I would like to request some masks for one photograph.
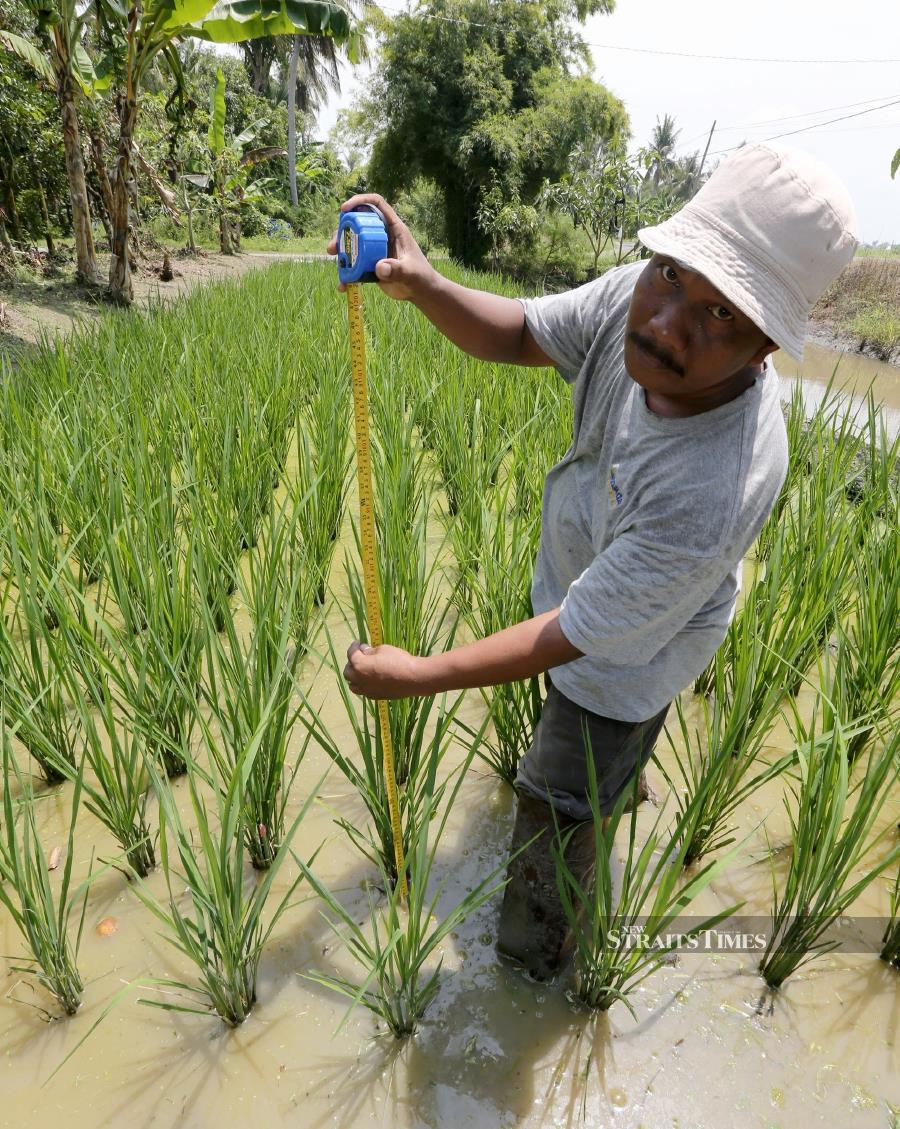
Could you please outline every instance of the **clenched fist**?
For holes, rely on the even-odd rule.
[[[348,649],[343,675],[353,693],[374,699],[394,699],[415,696],[428,692],[424,682],[424,660],[400,648],[385,644],[375,647],[355,640]]]

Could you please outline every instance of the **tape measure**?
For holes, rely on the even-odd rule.
[[[360,209],[341,214],[338,231],[338,269],[340,282],[347,284],[376,281],[375,264],[388,255],[388,238],[383,215],[374,205],[362,205]]]
[[[369,431],[365,339],[361,282],[375,280],[374,264],[387,255],[387,235],[380,212],[373,208],[371,212],[348,212],[342,214],[338,231],[338,267],[340,280],[347,283],[348,314],[356,439],[361,545],[368,627],[371,644],[376,647],[383,643],[379,598]],[[396,866],[401,897],[405,899],[408,892],[402,838],[402,833],[387,701],[383,699],[376,701],[382,742],[384,769]]]

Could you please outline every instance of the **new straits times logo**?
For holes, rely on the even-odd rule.
[[[794,927],[802,921],[805,933],[813,923],[812,917],[801,919],[790,917],[776,922],[772,917],[746,917],[734,916],[711,926],[706,918],[682,917],[664,921],[651,918],[640,918],[611,927],[606,934],[607,946],[617,950],[635,950],[665,952],[676,950],[680,952],[763,953],[771,942],[786,941],[789,948]],[[880,953],[890,921],[887,917],[851,917],[846,916],[821,921],[821,932],[817,932],[813,947],[821,951],[867,954]]]
[[[750,933],[738,932],[730,929],[708,928],[695,932],[656,932],[646,925],[637,924],[610,930],[606,936],[610,946],[618,950],[658,950],[665,953],[669,950],[715,952],[723,951],[740,952],[765,952],[770,935],[764,932]]]

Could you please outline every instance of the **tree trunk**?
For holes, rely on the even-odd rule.
[[[231,255],[233,252],[229,222],[224,202],[224,200],[220,200],[219,217],[220,253],[224,255]]]
[[[300,37],[296,35],[293,38],[289,67],[288,84],[287,94],[288,98],[288,170],[291,199],[292,205],[296,208],[298,204],[298,198],[296,168],[296,92]]]
[[[120,111],[120,128],[118,149],[111,182],[112,196],[112,208],[111,219],[113,231],[109,277],[109,297],[117,305],[130,306],[134,299],[129,252],[131,183],[132,177],[132,144],[137,114],[136,93],[128,80]]]
[[[90,135],[92,162],[102,198],[105,215],[101,217],[111,242],[111,219],[113,211],[113,195],[105,162],[105,148],[102,136],[94,130]]]
[[[63,140],[71,206],[76,259],[76,279],[87,285],[100,285],[102,280],[97,263],[91,227],[91,221],[81,148],[78,120],[75,105],[75,82],[67,63],[67,46],[57,30],[55,36],[55,46],[59,61],[58,94],[62,120]]]
[[[5,184],[7,205],[6,211],[13,234],[13,238],[16,243],[21,245],[23,242],[12,176],[11,170]]]
[[[270,75],[274,54],[269,37],[249,40],[244,46],[245,54],[249,57],[251,85],[254,93],[262,97],[266,97],[268,93]]]
[[[190,253],[195,255],[197,251],[195,240],[193,222],[193,206],[190,196],[190,191],[187,181],[182,180],[183,204],[186,217],[187,231],[188,249]]]
[[[52,233],[51,223],[47,205],[46,195],[42,184],[38,184],[42,217],[44,221],[45,237],[48,253],[52,257],[55,253],[55,248]]]

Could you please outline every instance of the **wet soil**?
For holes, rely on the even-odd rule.
[[[80,959],[86,985],[83,1007],[73,1019],[47,1022],[43,1013],[53,1002],[9,968],[23,949],[5,914],[0,923],[0,1101],[0,1124],[41,1129],[208,1127],[249,1124],[309,1127],[432,1129],[683,1127],[882,1129],[895,1125],[900,1102],[900,975],[870,952],[829,954],[800,969],[777,994],[766,993],[753,952],[685,952],[644,981],[631,996],[634,1015],[621,1003],[595,1017],[570,1000],[571,969],[550,985],[532,983],[498,960],[493,948],[501,894],[497,893],[443,945],[440,989],[415,1037],[398,1043],[359,1007],[345,1021],[347,1001],[305,977],[311,971],[358,975],[309,892],[302,885],[263,953],[257,1006],[241,1028],[229,1030],[216,1017],[184,1016],[141,1005],[140,999],[171,1000],[148,980],[192,975],[118,871],[109,869],[92,886]],[[435,868],[439,917],[504,860],[514,818],[514,793],[475,761],[453,808]],[[760,788],[736,815],[740,854],[695,904],[698,915],[744,901],[743,914],[769,913],[772,882],[785,876],[788,830],[783,779]],[[361,826],[365,811],[351,787],[332,769],[294,843],[305,859],[321,846],[315,871],[362,922],[376,874],[334,822],[336,813]],[[310,658],[297,679],[344,750],[356,747],[333,674]],[[38,811],[44,849],[64,848],[71,788],[43,789]],[[91,857],[114,858],[112,838],[83,808],[76,834],[75,880],[86,877]],[[339,656],[351,642],[339,548],[330,582],[336,601],[326,617]],[[288,811],[295,812],[329,765],[324,754],[310,747],[298,773]],[[890,881],[886,875],[863,894],[849,912],[857,920],[887,915]],[[875,828],[888,831],[870,861],[885,857],[900,818],[900,796],[892,794]],[[477,728],[485,714],[480,695],[471,690],[460,708],[462,720]],[[56,1077],[48,1078],[119,993],[119,1000]],[[660,769],[651,765],[648,782],[671,812],[674,806]],[[642,842],[659,812],[649,801],[638,809],[638,839]],[[777,756],[791,741],[783,725],[772,731],[766,756]],[[657,752],[667,771],[675,771],[674,755],[664,735]],[[298,874],[291,862],[276,882],[275,899]],[[617,841],[616,864],[621,867],[627,845],[624,823]],[[163,897],[164,876],[155,873],[150,886]],[[296,727],[291,750],[299,755],[303,730]],[[348,516],[341,542],[353,550]],[[689,721],[699,704],[685,693]],[[183,810],[188,806],[183,784],[175,784]],[[448,757],[454,763],[464,754],[461,743]]]
[[[829,954],[797,972],[776,995],[766,992],[753,952],[686,952],[644,981],[632,994],[633,1017],[623,1003],[596,1017],[571,1002],[571,969],[550,985],[534,984],[498,960],[494,948],[500,892],[452,934],[443,947],[440,989],[415,1037],[398,1043],[361,1007],[346,1017],[347,1001],[305,977],[311,971],[359,976],[309,892],[301,886],[262,956],[258,1004],[240,1029],[227,1029],[216,1017],[182,1016],[141,1005],[142,998],[168,1003],[175,998],[147,983],[153,977],[192,975],[119,872],[111,869],[92,887],[80,960],[86,985],[83,1007],[73,1019],[45,1022],[49,998],[0,962],[1,1124],[49,1129],[64,1120],[68,1129],[231,1126],[247,1123],[308,1127],[428,1129],[726,1126],[742,1129],[792,1129],[797,1126],[885,1129],[899,1103],[900,976],[870,952]],[[514,793],[474,761],[454,807],[437,858],[438,918],[504,860],[514,818]],[[788,832],[783,780],[759,789],[736,816],[740,855],[705,892],[693,911],[704,916],[743,900],[745,914],[769,912],[772,882],[785,876]],[[361,826],[366,816],[353,789],[332,769],[293,846],[306,859],[321,846],[314,869],[362,923],[376,874],[333,821],[337,814]],[[354,749],[354,738],[332,674],[310,658],[297,679],[344,750]],[[64,847],[70,788],[46,789],[38,806],[44,848]],[[75,879],[86,876],[92,851],[102,860],[116,855],[108,833],[82,809],[76,836]],[[289,804],[295,812],[328,766],[324,754],[310,748],[301,766]],[[884,877],[850,907],[855,920],[888,914],[889,883]],[[353,637],[339,603],[326,616],[339,656]],[[121,998],[56,1077],[47,1079],[120,991]],[[877,824],[893,836],[900,813],[900,795],[892,795]],[[476,727],[485,708],[474,690],[465,696],[461,719]],[[3,914],[0,953],[20,954],[22,944]],[[638,840],[645,838],[659,811],[648,801],[637,812]],[[673,801],[658,766],[650,766],[651,789],[673,810]],[[789,736],[782,726],[772,732],[767,756],[788,748]],[[336,562],[331,587],[342,604],[347,595],[341,569]],[[291,862],[277,879],[276,899],[298,873]],[[665,735],[657,752],[668,772],[676,766]],[[628,841],[625,820],[616,847],[616,866],[621,867]],[[164,878],[156,872],[149,883],[162,898]],[[889,849],[890,837],[875,850],[873,863]],[[175,784],[180,804],[187,809],[184,785]],[[298,726],[291,749],[300,751],[302,727]],[[689,720],[699,704],[686,693]],[[461,743],[448,757],[455,764],[464,753]]]

